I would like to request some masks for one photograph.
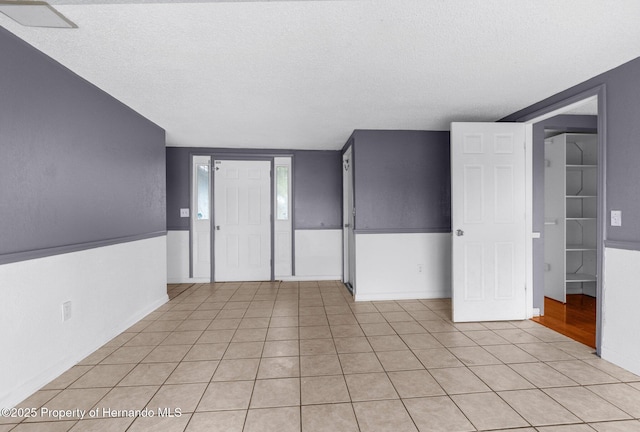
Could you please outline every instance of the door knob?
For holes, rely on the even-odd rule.
[[[218,230],[220,230],[220,226],[218,225],[216,225],[215,229]]]
[[[464,235],[464,231],[460,229],[457,229],[456,231],[456,235],[458,236],[462,236]]]

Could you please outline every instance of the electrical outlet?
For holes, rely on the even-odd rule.
[[[621,211],[617,210],[612,210],[611,213],[611,226],[622,226],[621,213]]]
[[[67,301],[62,304],[62,312],[63,322],[68,320],[71,319],[72,315],[72,305],[71,301]]]
[[[422,264],[418,264],[417,267],[417,271],[418,273],[422,273],[423,271],[423,266]]]
[[[180,208],[180,217],[183,218],[188,218],[189,216],[189,208]]]

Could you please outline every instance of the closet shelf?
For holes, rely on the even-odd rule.
[[[545,296],[565,303],[567,292],[594,295],[598,258],[597,242],[598,236],[598,157],[597,135],[564,133],[545,139],[544,156],[545,160],[544,189],[545,198],[544,213],[544,246],[545,262],[549,264],[544,274]]]
[[[566,250],[569,251],[596,251],[596,246],[577,244],[567,244],[566,246]]]
[[[597,165],[591,164],[567,164],[566,167],[566,169],[586,169],[597,168]]]
[[[593,282],[597,280],[597,278],[595,275],[576,273],[570,273],[566,274],[566,282],[569,283],[576,282],[574,283],[585,282]]]

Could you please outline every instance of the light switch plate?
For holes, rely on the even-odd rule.
[[[181,208],[180,211],[180,217],[183,218],[188,218],[189,216],[189,208]]]
[[[622,224],[621,215],[621,211],[617,210],[612,210],[611,213],[611,226],[621,226]]]

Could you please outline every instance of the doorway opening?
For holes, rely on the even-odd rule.
[[[541,242],[534,249],[534,306],[541,312],[533,320],[599,351],[599,335],[601,312],[601,283],[604,234],[604,155],[603,112],[604,102],[601,89],[594,89],[587,95],[575,98],[527,122],[533,124],[534,165],[534,230],[540,233]]]
[[[272,281],[275,277],[282,278],[292,277],[293,272],[292,211],[292,181],[291,177],[292,159],[291,155],[265,156],[214,155],[192,155],[191,160],[190,279],[196,282]]]

